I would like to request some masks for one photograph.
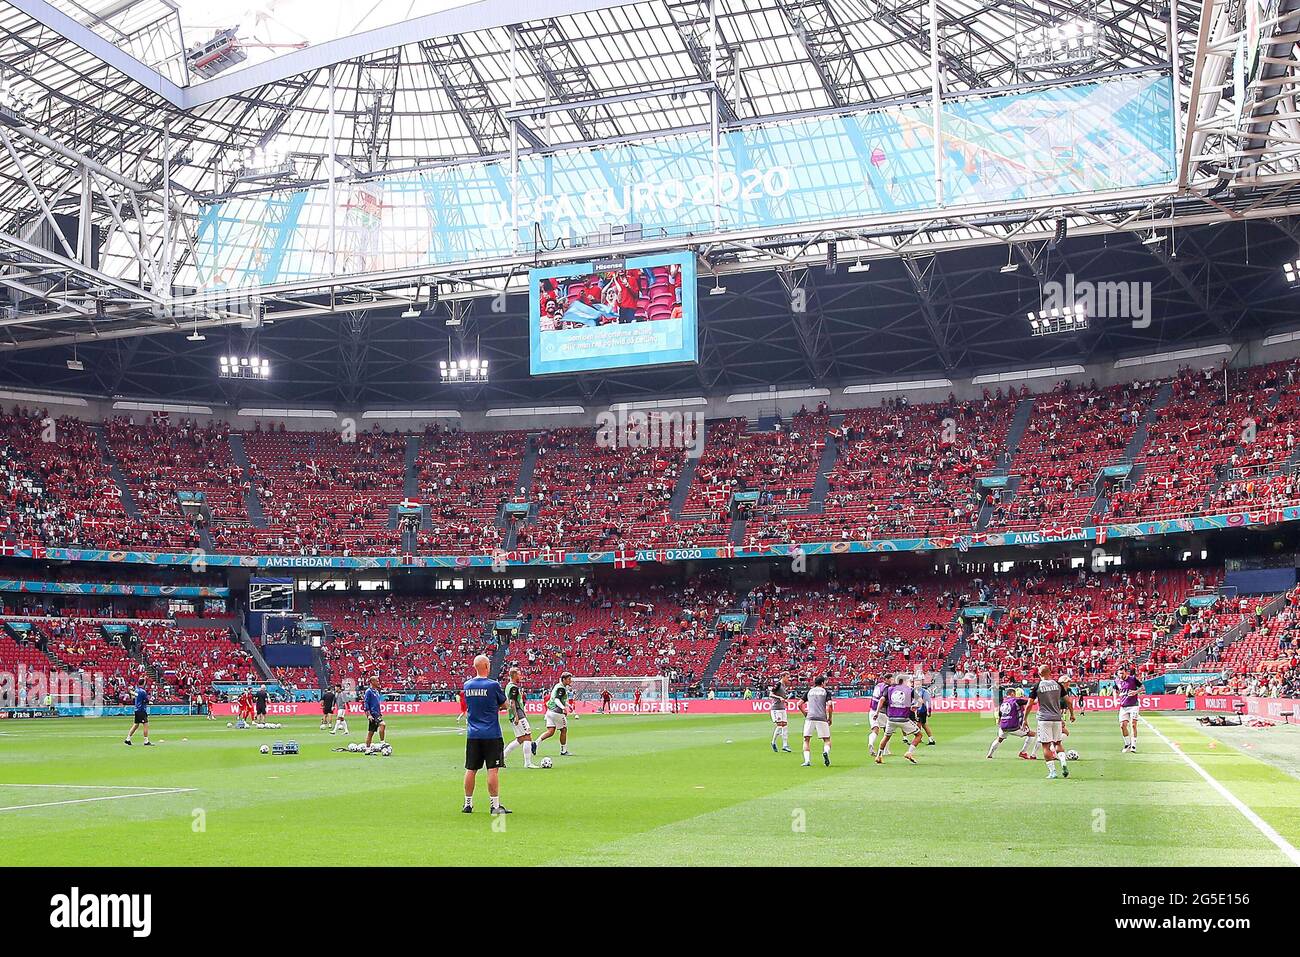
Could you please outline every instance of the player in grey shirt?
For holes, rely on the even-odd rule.
[[[810,742],[813,735],[823,740],[823,761],[826,766],[830,767],[831,733],[830,729],[833,716],[833,701],[829,692],[825,687],[825,678],[819,675],[800,701],[800,710],[805,715],[803,755],[803,766],[810,766]]]
[[[1066,686],[1055,678],[1051,665],[1042,665],[1039,670],[1040,680],[1030,689],[1030,697],[1037,708],[1038,714],[1036,733],[1043,750],[1043,755],[1049,770],[1048,779],[1057,778],[1056,768],[1058,760],[1062,776],[1068,778],[1069,772],[1065,759],[1062,744],[1064,733],[1064,717],[1067,713],[1071,721],[1075,720],[1074,708]]]

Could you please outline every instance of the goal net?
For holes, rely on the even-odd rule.
[[[583,710],[604,711],[611,713],[668,713],[671,709],[668,678],[664,676],[608,677],[584,677],[574,676],[571,688],[572,701],[585,703]]]

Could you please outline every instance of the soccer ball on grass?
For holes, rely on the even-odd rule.
[[[1080,757],[1078,750],[1070,749],[1065,752],[1066,761],[1078,761]]]
[[[547,769],[553,767],[553,760],[549,757],[542,757],[540,764],[541,768]]]
[[[270,753],[270,748],[265,744],[259,747],[259,752],[264,755]]]

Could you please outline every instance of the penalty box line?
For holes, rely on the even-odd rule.
[[[1300,866],[1300,852],[1252,809],[1234,795],[1223,785],[1144,717],[1140,718],[1144,725],[1186,763],[1222,797],[1242,814],[1253,826],[1285,855],[1293,865]]]
[[[40,788],[64,790],[111,790],[128,791],[128,793],[9,806],[0,806],[0,813],[8,811],[89,803],[154,796],[162,796],[193,792],[196,788],[165,788],[142,786],[108,785],[17,784],[0,783],[0,788]]]

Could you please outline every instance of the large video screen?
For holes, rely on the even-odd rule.
[[[697,361],[697,315],[695,262],[693,254],[684,252],[634,258],[611,263],[581,263],[535,270],[530,274],[530,372],[537,375],[635,367]]]

